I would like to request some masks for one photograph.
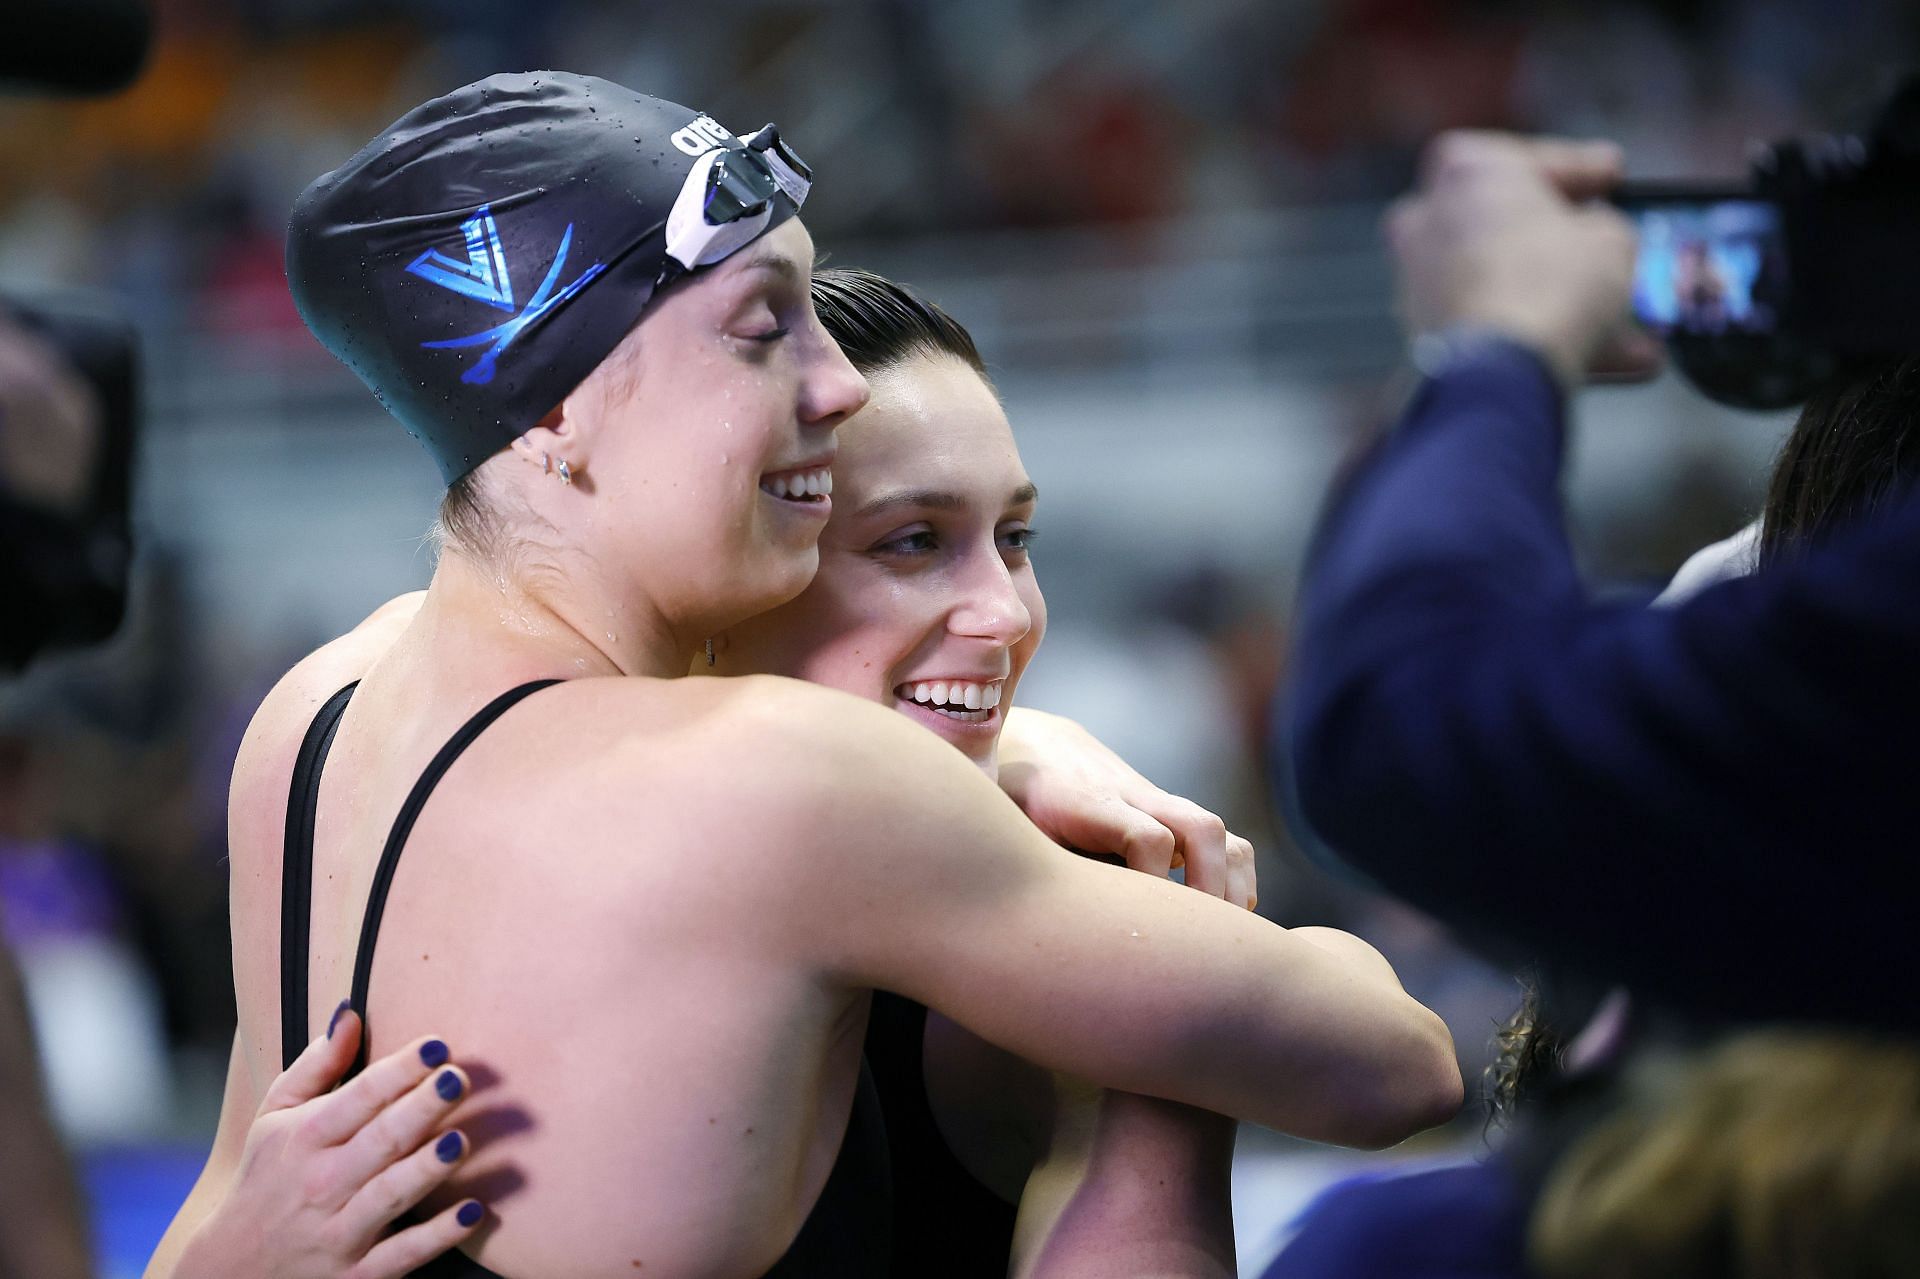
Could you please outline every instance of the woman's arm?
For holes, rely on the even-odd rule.
[[[831,981],[899,992],[941,1011],[1019,1057],[1110,1088],[1162,1097],[1315,1139],[1364,1146],[1388,1145],[1452,1115],[1462,1089],[1447,1030],[1376,963],[1326,950],[1225,902],[1160,879],[1062,854],[990,782],[937,739],[897,716],[827,690],[785,685],[736,702],[758,759],[714,784],[730,798],[721,833],[744,847],[765,847],[767,830],[780,830],[784,854],[756,861],[755,892],[776,900],[771,937],[784,951],[808,956]]]
[[[477,1200],[467,1200],[391,1235],[391,1224],[455,1171],[469,1151],[460,1130],[436,1131],[470,1087],[439,1039],[421,1039],[379,1060],[343,1088],[329,1092],[353,1062],[362,1032],[359,1017],[348,1010],[274,1081],[256,1112],[248,1106],[245,1063],[236,1037],[218,1135],[202,1175],[146,1267],[150,1279],[398,1279],[472,1235],[486,1214]]]
[[[1095,1089],[1063,1080],[1052,1144],[1031,1177],[1021,1203],[1009,1273],[1019,1279],[1092,1279],[1118,1273],[1203,1279],[1230,1279],[1236,1272],[1230,1181],[1236,1123],[1231,1119],[1160,1099]]]

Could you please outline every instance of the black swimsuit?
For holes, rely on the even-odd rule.
[[[864,1046],[885,1120],[887,1143],[893,1176],[893,1274],[899,1279],[967,1279],[1006,1275],[1014,1234],[1017,1209],[973,1177],[952,1152],[938,1126],[927,1092],[924,1071],[924,1039],[928,1008],[900,995],[875,991]]]
[[[768,1279],[880,1279],[889,1271],[891,1179],[885,1124],[865,1056],[840,1153],[817,1202],[786,1254],[766,1275]],[[293,772],[287,811],[282,893],[281,972],[283,1067],[291,1064],[308,1042],[308,962],[314,822],[321,770],[357,681],[334,695],[319,711],[304,737]],[[559,681],[545,680],[522,685],[501,695],[468,720],[437,754],[410,793],[390,833],[371,888],[357,950],[350,1005],[365,1018],[374,948],[387,896],[406,838],[434,787],[463,750],[498,717],[528,695]],[[503,1279],[458,1251],[448,1252],[414,1273],[417,1279]],[[368,1036],[363,1034],[360,1055],[348,1077],[365,1067]]]

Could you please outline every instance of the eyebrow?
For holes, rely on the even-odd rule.
[[[760,269],[768,270],[796,284],[801,280],[803,273],[799,264],[792,258],[772,249],[763,248],[743,263],[742,271],[749,271]]]
[[[968,503],[961,495],[949,491],[930,489],[913,489],[884,495],[862,506],[856,513],[856,517],[863,518],[900,509],[925,509],[949,511],[963,509]],[[1030,481],[1013,490],[1006,505],[1012,508],[1037,501],[1037,487]]]

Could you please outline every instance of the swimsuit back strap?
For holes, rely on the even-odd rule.
[[[532,693],[563,681],[548,679],[524,683],[500,695],[469,719],[436,754],[408,795],[390,831],[371,886],[359,939],[349,1004],[365,1021],[372,965],[382,917],[401,852],[419,814],[439,781],[468,746],[504,713]],[[370,1034],[363,1033],[360,1048],[349,1077],[367,1065]]]
[[[338,691],[319,710],[304,736],[294,767],[286,812],[281,903],[280,953],[282,1044],[283,1069],[304,1050],[308,1037],[309,961],[313,838],[320,774],[348,703],[357,688],[357,680]]]

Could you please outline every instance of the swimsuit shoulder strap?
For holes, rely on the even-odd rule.
[[[563,681],[548,679],[524,683],[500,695],[475,714],[440,749],[409,793],[390,831],[371,886],[359,937],[349,1005],[366,1019],[371,970],[382,917],[401,852],[417,818],[435,787],[464,750],[503,714],[531,694]],[[369,1036],[363,1034],[360,1049],[348,1078],[366,1067]]]
[[[308,1035],[308,962],[310,939],[311,886],[314,825],[321,772],[345,710],[357,687],[357,680],[338,691],[319,710],[304,736],[293,770],[285,821],[280,938],[280,996],[283,1070],[304,1050]]]

